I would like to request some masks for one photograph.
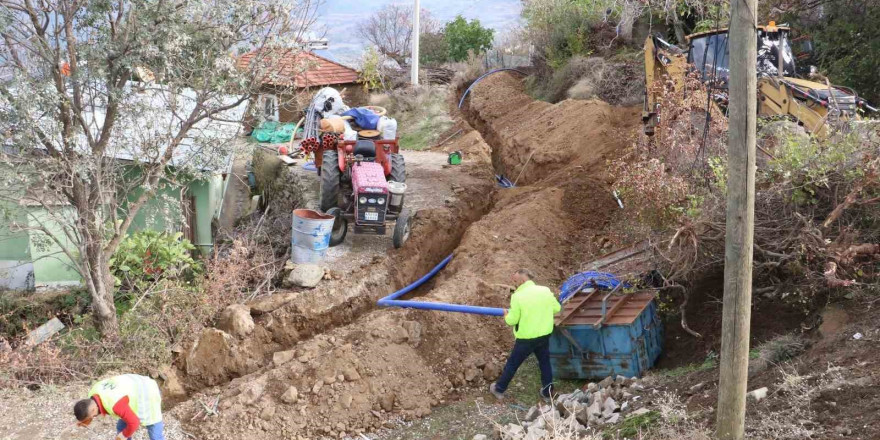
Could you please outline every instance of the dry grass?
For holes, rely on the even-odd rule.
[[[420,150],[428,148],[440,140],[440,136],[450,128],[454,122],[448,111],[449,95],[451,90],[449,86],[437,85],[433,86],[424,86],[414,89],[405,89],[395,90],[386,94],[379,94],[371,96],[371,103],[387,108],[390,116],[394,117],[398,123],[398,134],[400,146],[405,149]]]
[[[528,79],[528,88],[531,94],[539,99],[555,103],[567,98],[572,99],[600,99],[614,105],[629,106],[641,103],[644,89],[644,74],[640,58],[632,55],[622,55],[611,59],[576,56],[571,58],[560,68],[552,72],[548,78],[537,76]]]

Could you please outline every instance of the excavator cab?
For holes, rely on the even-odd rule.
[[[878,111],[849,88],[833,85],[824,78],[818,81],[800,78],[796,66],[797,56],[793,53],[789,27],[770,24],[757,27],[757,68],[759,101],[758,108],[759,116],[773,116],[784,115],[810,132],[820,136],[828,135],[827,126],[843,121],[858,121],[862,114]],[[655,81],[665,78],[672,81],[661,81],[660,84],[671,84],[673,89],[680,89],[688,72],[698,72],[704,84],[708,85],[715,105],[725,114],[728,101],[728,86],[730,73],[728,29],[716,29],[686,36],[687,50],[683,50],[662,40],[661,36],[651,36],[646,40],[645,49],[646,82],[644,106],[642,117],[646,134],[652,135],[661,118],[660,99],[661,90],[654,86]],[[804,51],[804,41],[798,41],[804,54],[810,51]]]
[[[687,61],[690,66],[700,72],[703,81],[714,84],[714,88],[727,89],[730,71],[729,58],[729,41],[727,29],[723,29],[688,36],[688,52]],[[795,59],[791,47],[788,28],[770,25],[759,27],[757,38],[757,71],[759,77],[776,76],[794,77],[796,73]]]

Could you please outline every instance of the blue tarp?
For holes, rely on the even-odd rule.
[[[361,107],[357,108],[353,108],[343,113],[343,116],[350,116],[354,118],[354,122],[362,129],[372,130],[376,130],[380,116],[366,108]]]
[[[563,301],[576,292],[583,284],[583,288],[592,287],[609,290],[616,288],[621,282],[614,274],[603,272],[587,271],[572,276],[561,286],[560,291],[559,300]],[[626,283],[623,287],[629,287]]]

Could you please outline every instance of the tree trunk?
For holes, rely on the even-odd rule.
[[[82,236],[84,241],[83,245],[84,251],[85,267],[84,280],[91,296],[93,312],[96,326],[104,339],[116,339],[118,332],[118,323],[114,299],[115,287],[114,279],[110,271],[109,259],[110,255],[106,255],[101,237],[100,231],[93,227],[88,227],[88,222],[85,222],[85,232]],[[83,222],[78,223],[83,226]]]

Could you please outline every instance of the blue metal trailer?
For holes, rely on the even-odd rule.
[[[574,294],[565,299],[562,311],[556,321],[556,327],[550,339],[551,361],[555,377],[570,379],[602,379],[608,376],[621,375],[629,377],[640,376],[654,365],[662,350],[663,332],[655,298],[657,293],[651,290],[622,294],[590,288]]]

